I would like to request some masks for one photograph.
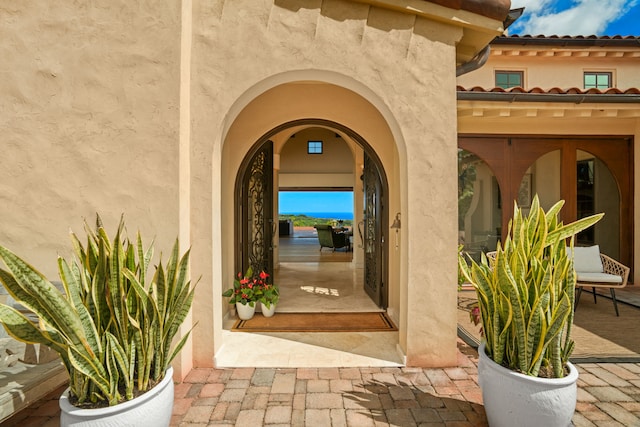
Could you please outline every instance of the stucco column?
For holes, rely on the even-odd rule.
[[[455,177],[455,132],[448,136],[444,128],[443,133],[435,138],[426,137],[424,143],[414,148],[408,158],[408,205],[407,214],[403,216],[403,236],[406,240],[407,258],[406,310],[407,314],[406,333],[407,366],[454,366],[457,361],[456,339],[457,333],[457,293],[456,241],[457,183]],[[428,149],[435,144],[438,148]]]
[[[406,305],[406,322],[403,334],[408,366],[454,366],[457,362],[457,263],[457,155],[456,102],[455,79],[455,51],[452,40],[446,40],[446,44],[431,45],[430,58],[434,63],[451,64],[449,69],[442,67],[433,70],[433,82],[425,86],[426,91],[420,99],[423,104],[415,107],[412,111],[416,114],[411,123],[405,123],[407,155],[406,207],[402,217],[402,246],[406,254],[407,281],[401,292],[401,298]]]

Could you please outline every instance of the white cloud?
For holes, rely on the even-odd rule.
[[[541,10],[544,10],[549,4],[553,2],[553,0],[512,0],[511,4],[511,8],[514,9],[522,7],[525,7],[527,14],[532,13],[536,13]]]
[[[559,5],[557,0],[513,0],[511,8],[526,7],[523,15],[512,27],[510,33],[537,35],[601,35],[610,23],[619,18],[629,9],[637,4],[639,0],[574,0],[565,5],[563,10],[557,10],[564,5]]]

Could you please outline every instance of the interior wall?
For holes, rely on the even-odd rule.
[[[561,198],[560,178],[560,150],[555,150],[538,158],[529,172],[532,174],[532,194],[539,194],[540,205],[543,209],[547,210]]]
[[[322,186],[323,175],[330,175],[339,176],[341,182],[350,182],[345,186],[350,186],[353,181],[354,165],[353,154],[347,143],[334,131],[324,128],[312,127],[297,132],[288,139],[281,151],[280,176],[282,187],[309,186]],[[308,154],[307,149],[307,141],[323,141],[323,152],[319,154]],[[314,178],[296,185],[296,180],[303,180],[305,175],[313,175]]]

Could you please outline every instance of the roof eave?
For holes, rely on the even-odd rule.
[[[567,36],[563,37],[553,36],[515,36],[500,36],[495,38],[490,44],[496,46],[500,45],[517,46],[542,46],[565,47],[640,47],[640,37],[631,36],[625,37],[610,37],[606,36],[602,37],[593,36],[587,37],[573,37]]]
[[[589,103],[616,103],[623,104],[636,103],[640,104],[640,94],[560,94],[538,93],[516,93],[494,92],[471,92],[457,91],[457,100],[462,101],[482,101],[505,102],[511,103],[516,102],[545,102],[568,103],[578,104]]]

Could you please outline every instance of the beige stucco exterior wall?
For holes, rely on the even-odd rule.
[[[583,72],[612,72],[612,85],[622,90],[640,87],[640,74],[638,70],[640,59],[637,55],[637,49],[621,48],[596,49],[592,48],[584,48],[564,49],[549,47],[540,48],[528,47],[523,48],[497,45],[492,46],[492,50],[500,51],[500,54],[492,54],[487,62],[482,68],[461,76],[457,79],[458,84],[466,88],[480,86],[488,89],[495,87],[495,71],[523,71],[523,88],[530,89],[537,87],[547,90],[558,87],[565,90],[572,88],[584,88]],[[557,56],[548,56],[548,52],[561,51]],[[536,56],[540,50],[545,52]],[[578,56],[572,56],[576,51]],[[585,56],[589,54],[594,56]]]
[[[109,232],[113,234],[122,212],[132,238],[139,228],[147,244],[156,237],[156,250],[168,253],[178,233],[178,157],[180,54],[180,2],[168,2],[161,7],[115,0],[107,8],[89,2],[80,6],[71,2],[3,1],[0,7],[0,102],[2,137],[0,160],[0,242],[28,260],[52,280],[57,280],[56,256],[70,256],[69,228],[83,236],[83,219],[94,225],[96,211],[100,213]]]
[[[455,88],[456,43],[463,36],[468,40],[490,38],[501,23],[482,17],[475,24],[471,13],[443,14],[444,8],[421,3],[421,16],[384,9],[356,1],[336,0],[258,2],[250,0],[195,2],[174,0],[169,2],[144,4],[115,1],[100,5],[64,2],[43,6],[35,2],[7,1],[0,6],[1,19],[0,118],[3,131],[0,229],[0,241],[55,277],[55,254],[68,254],[68,227],[81,232],[83,217],[91,221],[97,211],[111,230],[124,212],[131,235],[139,228],[148,241],[155,236],[156,248],[166,252],[177,235],[192,248],[192,274],[201,277],[193,307],[194,345],[187,345],[179,358],[179,378],[193,365],[210,367],[221,344],[222,321],[227,308],[220,294],[233,278],[233,192],[238,167],[251,146],[274,127],[293,119],[318,118],[339,122],[366,140],[381,159],[389,184],[389,219],[397,212],[403,214],[399,248],[390,248],[390,309],[400,322],[400,345],[409,365],[443,366],[456,365],[456,195],[455,161],[456,157]],[[437,8],[439,22],[424,18],[430,7]],[[473,26],[471,33],[462,30],[462,25]]]
[[[324,1],[302,9],[283,2],[256,4],[247,0],[194,5],[194,57],[192,95],[192,142],[197,158],[192,158],[194,223],[212,231],[212,246],[194,242],[194,264],[205,266],[209,259],[221,260],[204,279],[213,285],[197,296],[195,309],[200,321],[193,341],[214,344],[214,348],[201,345],[194,349],[195,362],[202,367],[212,362],[214,350],[220,347],[221,311],[227,309],[220,295],[233,275],[233,259],[229,256],[234,239],[229,224],[233,214],[233,186],[239,165],[248,149],[264,134],[285,121],[312,116],[342,123],[364,137],[379,154],[391,182],[391,200],[401,205],[390,207],[389,212],[403,212],[402,246],[393,265],[398,265],[395,303],[400,311],[401,345],[408,354],[408,364],[455,365],[455,261],[455,177],[448,172],[455,169],[455,119],[447,112],[455,109],[455,42],[460,30],[414,17],[350,2]],[[361,106],[360,110],[348,109],[355,101]]]

